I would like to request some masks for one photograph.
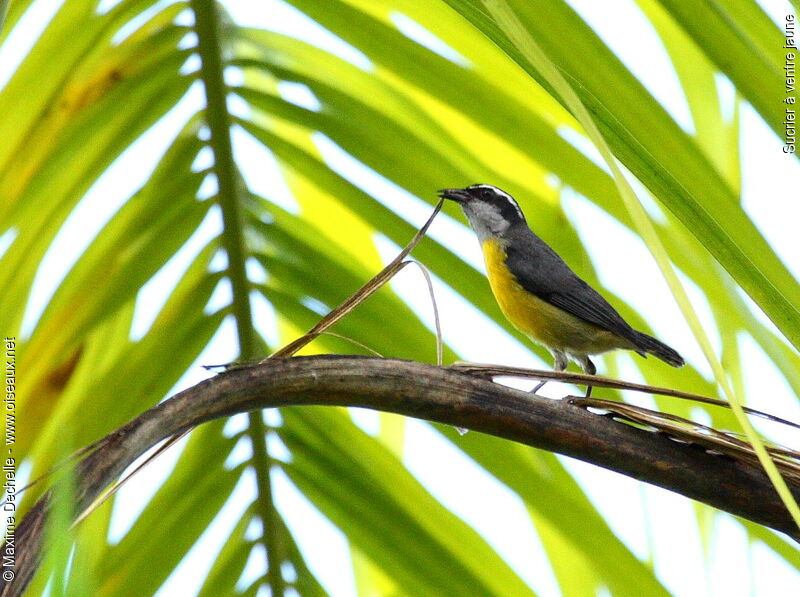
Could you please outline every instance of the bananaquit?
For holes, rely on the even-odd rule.
[[[603,297],[574,273],[555,251],[529,229],[525,217],[513,197],[492,185],[478,184],[461,189],[455,188],[438,191],[440,196],[459,203],[480,241],[491,289],[504,315],[518,329],[532,340],[547,347],[554,356],[554,370],[565,371],[569,357],[579,363],[587,374],[594,375],[597,371],[589,356],[617,349],[630,349],[643,356],[651,354],[675,367],[684,366],[684,360],[676,351],[653,337],[633,329]],[[592,386],[588,386],[586,396],[590,395]],[[543,381],[533,391],[537,391],[543,386]]]

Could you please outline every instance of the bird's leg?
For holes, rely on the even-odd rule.
[[[582,356],[579,361],[585,373],[591,375],[596,375],[596,367],[593,363],[588,356]],[[592,386],[587,384],[585,397],[587,398],[591,396]]]
[[[552,354],[554,355],[554,371],[559,372],[566,370],[568,363],[568,359],[565,353],[556,350],[552,350]],[[536,394],[547,382],[547,380],[543,380],[530,392]]]

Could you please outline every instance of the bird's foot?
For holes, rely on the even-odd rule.
[[[545,381],[542,381],[538,384],[531,390],[530,389],[530,393],[536,394],[547,382],[547,380],[543,380]]]

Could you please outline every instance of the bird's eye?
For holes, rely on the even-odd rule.
[[[493,194],[489,189],[485,189],[482,191],[482,195],[484,199],[490,199],[493,195]]]

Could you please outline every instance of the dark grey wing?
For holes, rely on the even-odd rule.
[[[595,290],[575,274],[563,260],[543,241],[526,228],[508,235],[509,244],[506,250],[507,257],[506,264],[522,286],[537,297],[581,319],[632,341],[635,336],[635,332],[616,310]]]

